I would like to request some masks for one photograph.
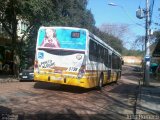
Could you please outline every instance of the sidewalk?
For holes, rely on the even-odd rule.
[[[138,72],[139,71],[134,71],[135,67],[133,66],[123,66],[123,73],[122,80],[124,80],[124,82],[132,83],[137,85],[137,89],[134,91],[138,91],[136,93],[136,98],[134,111],[134,115],[158,115],[158,118],[153,119],[153,120],[157,119],[159,120],[160,118],[160,80],[158,80],[152,77],[151,78],[149,82],[150,84],[151,85],[147,87],[143,86],[143,82],[138,80],[142,80],[142,73]],[[140,86],[139,84],[140,81]]]
[[[15,82],[20,81],[12,75],[0,75],[0,83],[11,82]]]
[[[155,115],[159,114],[158,115],[160,120],[160,82],[158,81],[151,80],[150,83],[150,85],[146,87],[142,85],[141,84],[140,88],[137,104],[137,112],[135,113],[140,114]]]

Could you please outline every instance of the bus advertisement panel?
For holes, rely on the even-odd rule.
[[[43,28],[39,30],[39,35],[37,45],[38,43],[38,47],[48,47],[52,49],[56,48],[67,49],[84,50],[85,50],[86,44],[86,32],[83,30],[76,30],[68,29],[64,29],[56,28],[58,29],[48,28]]]

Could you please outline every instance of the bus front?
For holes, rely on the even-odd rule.
[[[87,82],[83,82],[85,81],[84,73],[85,75],[85,66],[86,62],[85,59],[87,35],[87,30],[83,29],[66,27],[41,27],[38,32],[37,42],[36,47],[36,52],[34,68],[34,80],[37,81],[49,82],[53,83],[70,85],[83,87],[88,88]]]

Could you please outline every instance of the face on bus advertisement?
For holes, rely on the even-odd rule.
[[[41,29],[40,28],[39,33],[38,41],[37,43],[39,47],[49,47],[54,49],[55,48],[71,49],[84,50],[85,50],[86,44],[86,31],[82,30],[77,30],[67,29],[57,28],[58,29],[49,28],[43,29],[45,28]]]

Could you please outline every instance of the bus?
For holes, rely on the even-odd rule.
[[[36,50],[34,68],[34,81],[48,82],[57,84],[61,84],[74,86],[78,86],[84,88],[89,88],[96,87],[100,89],[106,84],[112,82],[116,82],[121,76],[121,68],[122,58],[120,54],[115,50],[99,38],[87,30],[87,29],[71,27],[45,27],[43,26],[39,28],[36,46]]]

